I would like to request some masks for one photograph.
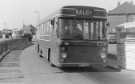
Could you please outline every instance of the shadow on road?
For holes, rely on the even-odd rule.
[[[65,67],[60,69],[64,72],[70,73],[75,72],[95,72],[99,71],[91,67]]]
[[[79,72],[119,72],[121,71],[110,68],[98,67],[99,68],[93,67],[66,67],[62,68],[59,68],[64,72],[70,73]]]

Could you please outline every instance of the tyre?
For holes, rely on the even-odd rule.
[[[50,64],[52,67],[56,67],[56,65],[54,65],[54,64],[50,62]]]
[[[39,57],[43,57],[42,54],[43,53],[41,49],[40,48],[39,44],[37,44],[36,49],[36,51]]]
[[[47,60],[50,62],[50,57],[51,49],[49,47],[48,50]]]
[[[108,68],[115,72],[120,72],[122,69],[119,67],[116,68],[116,67],[107,66],[107,68]]]
[[[51,58],[51,49],[49,47],[48,52],[48,61],[52,67],[56,67],[56,65],[52,63]]]
[[[39,49],[38,45],[35,45],[35,51],[38,56],[39,54]]]
[[[42,59],[43,57],[43,52],[44,51],[40,50],[39,55]]]

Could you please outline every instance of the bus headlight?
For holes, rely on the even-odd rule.
[[[104,53],[102,53],[100,54],[102,59],[105,59],[106,58],[106,54]]]
[[[62,58],[67,58],[67,53],[63,53],[61,54]]]
[[[106,58],[107,56],[105,55],[107,54],[102,52],[100,55],[104,63],[106,62]]]
[[[63,42],[65,43],[63,44],[68,46],[70,44],[67,42]]]

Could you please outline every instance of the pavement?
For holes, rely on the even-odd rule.
[[[17,51],[12,51],[11,53],[6,56],[0,64],[0,84],[22,84],[23,78],[24,80],[24,75],[23,75],[21,70],[20,67],[20,59],[19,61],[20,58],[19,57],[22,51],[20,50],[15,50]]]
[[[37,55],[35,49],[34,51],[34,46],[30,46],[32,47],[29,47],[24,50],[15,50],[11,52],[11,53],[7,55],[0,65],[0,84],[129,84],[127,83],[134,84],[135,82],[135,71],[129,70],[124,70],[120,72],[95,72],[94,69],[90,68],[74,68],[60,69],[55,67],[51,67],[49,63],[48,63],[46,59],[42,58]]]
[[[126,68],[131,70],[135,70],[135,43],[133,42],[128,42],[125,44],[126,48],[125,47],[126,55],[126,64],[127,64]]]

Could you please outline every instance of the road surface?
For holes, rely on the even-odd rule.
[[[14,51],[13,51],[4,58],[0,64],[0,84],[22,84],[23,83],[24,75],[23,76],[20,66],[21,68],[20,63],[20,55],[22,51],[23,50],[16,50]]]
[[[46,59],[41,58],[38,56],[37,55],[34,49],[34,46],[30,46],[32,47],[27,48],[24,50],[16,50],[12,52],[4,59],[0,65],[0,84],[129,84],[135,84],[135,71],[130,71],[124,70],[120,72],[94,72],[95,70],[91,68],[73,68],[61,69],[53,67],[52,68],[46,60]]]
[[[133,71],[128,71],[124,70],[121,72],[92,72],[94,71],[90,69],[92,68],[86,70],[80,69],[68,68],[70,69],[63,70],[56,68],[50,66],[46,60],[41,58],[37,56],[35,51],[33,47],[30,47],[23,51],[23,53],[21,55],[21,59],[22,59],[21,63],[22,67],[22,71],[26,73],[24,73],[25,83],[28,84],[129,84],[127,83],[134,84],[135,82],[135,72]]]

